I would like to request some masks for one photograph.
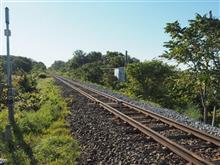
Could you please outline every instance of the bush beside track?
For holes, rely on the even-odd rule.
[[[20,95],[25,97],[25,104],[38,104],[38,106],[34,106],[26,105],[31,107],[35,107],[37,109],[31,109],[27,110],[23,109],[22,102],[17,102],[15,105],[15,115],[16,125],[13,126],[12,139],[9,143],[6,142],[5,137],[5,128],[7,124],[7,110],[4,108],[0,114],[0,130],[1,134],[0,139],[0,158],[7,159],[7,164],[74,164],[75,160],[79,154],[78,144],[70,135],[68,128],[68,124],[66,123],[65,118],[69,113],[69,109],[66,102],[60,95],[60,90],[54,84],[53,80],[50,77],[45,79],[40,79],[37,83],[37,91],[33,94],[28,95],[28,93]]]

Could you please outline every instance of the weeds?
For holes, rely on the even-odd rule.
[[[11,133],[12,137],[10,142],[11,146],[9,146],[5,138],[5,128],[7,125],[7,110],[4,109],[0,114],[0,158],[7,159],[7,164],[74,164],[76,158],[79,154],[79,148],[77,142],[71,137],[69,132],[67,123],[65,121],[65,116],[69,114],[69,110],[65,101],[60,95],[60,91],[53,83],[53,81],[50,77],[45,79],[40,79],[38,82],[35,93],[29,93],[27,92],[20,96],[21,98],[25,98],[26,103],[31,104],[26,107],[24,103],[21,107],[21,103],[15,104],[15,117],[16,123],[11,126],[12,130]],[[35,99],[33,101],[33,95]]]

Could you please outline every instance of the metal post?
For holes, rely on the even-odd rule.
[[[128,53],[126,49],[125,54],[125,63],[124,70],[125,74],[124,72],[125,76],[125,81],[127,81],[126,70],[126,69],[128,62]]]
[[[216,112],[216,106],[214,106],[213,111],[212,126],[216,125],[215,124]]]
[[[13,103],[13,94],[12,83],[11,66],[10,51],[9,38],[11,35],[11,31],[9,29],[9,9],[7,6],[5,9],[5,17],[6,27],[5,32],[7,48],[7,77],[8,93],[8,107],[9,113],[8,118],[10,123],[12,123],[14,120]]]
[[[127,49],[125,52],[125,68],[127,66],[128,60]]]

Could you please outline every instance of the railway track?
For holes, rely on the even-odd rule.
[[[155,113],[151,111],[148,111],[112,96],[88,87],[86,87],[81,84],[80,83],[66,78],[55,76],[56,79],[75,90],[89,99],[97,105],[103,108],[137,129],[143,133],[150,137],[162,145],[168,148],[175,153],[192,164],[220,164],[220,138],[213,136],[201,131],[196,129],[176,122],[170,119]]]

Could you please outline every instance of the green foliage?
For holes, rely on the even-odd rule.
[[[101,68],[100,67],[100,63],[96,63],[97,62],[93,63],[89,63],[84,65],[80,68],[81,78],[82,80],[86,81],[90,81],[94,83],[100,83],[102,78],[103,72]]]
[[[175,110],[180,113],[185,115],[193,119],[198,121],[202,119],[202,115],[200,111],[199,107],[192,104],[188,104],[181,108],[180,107],[176,109]]]
[[[33,132],[37,134],[42,133],[42,131],[49,126],[52,122],[53,118],[49,110],[47,111],[43,111],[44,109],[42,111],[38,111],[34,113],[24,112],[23,114],[23,118],[21,118],[18,122],[19,127],[21,128],[22,132],[27,133]]]
[[[207,17],[207,15],[201,16],[197,13],[195,20],[189,20],[189,27],[185,27],[181,28],[178,20],[173,23],[168,23],[165,28],[165,32],[170,34],[173,39],[168,42],[166,42],[164,46],[169,49],[162,55],[169,59],[175,59],[178,63],[182,63],[188,65],[189,69],[196,71],[202,71],[207,72],[207,70],[217,71],[219,68],[219,58],[218,54],[220,41],[219,40],[220,35],[219,31],[220,25],[220,21],[212,17]]]
[[[3,82],[4,75],[3,64],[3,60],[4,59],[0,58],[0,83]]]
[[[47,76],[46,73],[42,73],[44,72],[40,73],[39,72],[38,78],[44,79],[48,77]]]
[[[12,69],[12,73],[15,74],[19,73],[21,74],[26,73],[37,72],[44,71],[46,70],[46,66],[41,62],[37,62],[31,59],[25,57],[15,56],[11,56]],[[6,65],[7,57],[5,56],[0,56],[0,67],[1,65],[0,70],[3,66],[3,71],[6,75]]]
[[[125,64],[125,57],[126,56],[121,53],[117,52],[112,52],[108,51],[105,56],[102,53],[93,51],[87,54],[81,50],[76,50],[73,54],[73,58],[71,58],[68,62],[56,61],[52,64],[49,70],[58,74],[76,78],[85,81],[90,81],[94,83],[99,83],[114,89],[119,89],[120,87],[119,83],[120,83],[114,75],[114,71],[113,73],[115,67],[123,67]],[[128,55],[127,58],[127,62],[130,63],[136,63],[140,61],[138,59],[132,58]]]
[[[15,117],[16,123],[13,127],[13,131],[14,130],[11,143],[13,147],[11,150],[4,139],[4,135],[5,127],[7,123],[7,110],[3,110],[0,114],[0,157],[8,160],[9,164],[33,164],[35,158],[39,164],[74,164],[76,158],[79,154],[79,150],[77,142],[69,135],[69,129],[67,129],[68,126],[65,120],[65,116],[69,114],[69,110],[65,101],[60,95],[60,90],[56,87],[55,87],[51,78],[46,79],[40,79],[37,84],[37,90],[31,93],[29,92],[25,92],[17,97],[21,98],[21,102],[16,102],[15,107]],[[39,104],[36,106],[30,106],[27,104],[33,104],[34,102]],[[21,105],[22,102],[22,98],[25,103],[23,109]]]
[[[28,73],[32,70],[32,60],[25,57],[14,57],[12,56],[11,60],[12,58],[11,63],[13,64],[12,66],[12,70],[13,72],[18,71],[22,71]]]
[[[197,107],[193,106],[192,107],[188,107],[188,108],[184,110],[184,114],[196,120],[201,120],[202,118],[202,116],[200,112]]]
[[[5,107],[1,112],[0,115],[0,129],[3,130],[5,125],[7,124],[7,113],[8,113]]]
[[[102,54],[103,53],[93,51],[93,52],[88,53],[86,57],[87,61],[87,63],[92,63],[100,61],[102,61],[102,57],[103,59]]]
[[[204,122],[207,122],[208,112],[208,108],[212,103],[212,107],[218,105],[211,100],[217,100],[218,96],[216,95],[217,91],[220,91],[220,79],[219,75],[220,67],[220,61],[219,57],[220,49],[220,20],[216,18],[213,18],[211,12],[210,13],[209,17],[206,15],[202,16],[197,14],[194,20],[189,20],[189,26],[181,28],[181,27],[178,21],[176,21],[173,23],[168,23],[165,28],[165,32],[170,34],[172,40],[166,42],[164,46],[169,49],[164,53],[163,57],[176,60],[178,64],[185,64],[190,72],[195,75],[194,78],[194,87],[198,92],[200,96],[200,106],[203,107],[204,113]]]
[[[164,62],[153,60],[155,61],[146,61],[142,63],[139,63],[128,65],[127,70],[127,77],[128,81],[127,85],[127,89],[126,89],[130,94],[140,98],[145,99],[156,102],[165,106],[168,106],[170,98],[166,96],[167,90],[165,87],[165,83],[167,78],[172,75],[174,71],[174,67],[168,65],[163,63]]]
[[[32,72],[34,73],[38,73],[45,72],[47,68],[46,68],[45,64],[41,62],[37,62],[33,61],[32,64]]]
[[[86,64],[87,60],[86,57],[86,53],[81,50],[77,50],[75,51],[74,51],[73,55],[74,57],[68,61],[68,65],[70,69],[75,69],[80,67],[85,64]]]
[[[112,52],[108,51],[106,55],[104,57],[104,65],[116,68],[116,67],[120,67],[125,65],[125,58],[123,54],[118,52]]]
[[[175,61],[178,65],[185,67],[184,71],[178,70],[175,66],[170,66],[160,61],[155,60],[143,62],[128,56],[128,62],[126,72],[127,82],[119,82],[113,73],[113,69],[117,67],[121,67],[125,66],[125,56],[119,52],[112,52],[108,51],[105,55],[98,52],[91,52],[87,54],[81,50],[74,51],[72,59],[65,63],[64,62],[52,65],[52,71],[58,71],[59,74],[86,81],[97,83],[121,92],[129,96],[155,103],[168,108],[179,109],[183,109],[186,114],[198,119],[200,119],[198,112],[204,113],[204,121],[206,122],[210,116],[213,107],[220,108],[220,78],[219,74],[220,68],[220,60],[219,56],[220,52],[220,23],[219,19],[212,17],[211,12],[209,16],[206,15],[202,16],[197,14],[194,20],[189,20],[189,25],[186,27],[182,27],[178,21],[171,23],[167,23],[165,30],[171,37],[170,41],[164,43],[166,50],[162,56],[167,59]],[[189,108],[190,104],[193,108]],[[191,110],[195,108],[195,112]]]
[[[63,119],[55,121],[54,121],[52,125],[47,129],[47,133],[51,135],[59,135],[68,134],[69,132],[69,128],[65,120]]]
[[[102,82],[100,83],[107,87],[114,89],[120,89],[120,83],[117,78],[118,77],[115,77],[112,70],[108,70],[104,72],[102,78]]]
[[[23,75],[19,77],[18,82],[18,84],[16,84],[20,87],[17,89],[19,89],[23,92],[31,92],[37,89],[34,87],[36,86],[36,82],[32,77],[25,74],[23,74]]]
[[[193,73],[191,73],[187,71],[176,71],[176,72],[167,78],[165,82],[165,86],[167,89],[167,95],[171,98],[172,104],[174,106],[170,106],[170,108],[173,108],[180,107],[184,108],[188,106],[188,104],[197,104],[199,99],[199,94],[195,87],[196,82]]]
[[[15,100],[16,102],[16,106],[19,110],[20,111],[38,111],[40,108],[42,100],[39,93],[37,92],[39,91],[34,91],[36,92],[28,93],[24,93],[20,95],[16,96]]]
[[[66,63],[62,61],[55,61],[51,66],[49,69],[53,71],[58,71],[65,72],[66,70]]]
[[[57,164],[72,164],[76,161],[73,159],[77,157],[79,153],[78,152],[74,152],[72,151],[76,151],[78,148],[77,144],[72,140],[72,138],[67,135],[65,136],[58,136],[53,135],[42,139],[39,143],[35,148],[35,151],[37,159],[43,164],[50,162],[50,164],[56,163]]]
[[[8,158],[6,163],[10,165],[16,164],[23,165],[27,165],[31,164],[31,163],[28,157],[25,153],[21,148],[18,148],[15,152],[14,150],[14,154],[13,156],[9,154],[8,153],[9,160]],[[16,159],[16,160],[13,159],[17,158]]]
[[[115,52],[107,51],[106,55],[103,56],[103,63],[106,67],[107,66],[115,68],[125,66],[125,55],[121,54],[123,53]],[[134,58],[131,58],[128,54],[127,58],[127,62],[130,63],[136,63],[140,61]]]

